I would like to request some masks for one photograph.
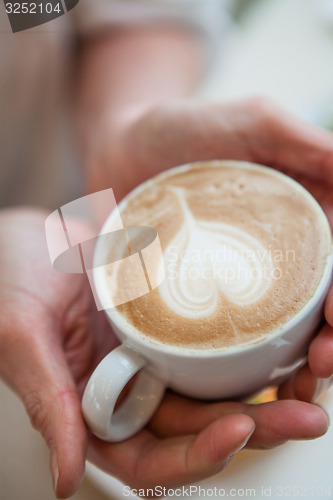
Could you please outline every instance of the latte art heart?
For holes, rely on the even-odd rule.
[[[219,294],[232,303],[239,305],[246,305],[256,302],[264,295],[271,285],[273,273],[273,264],[268,251],[260,242],[245,231],[235,226],[226,223],[197,220],[192,214],[186,201],[186,192],[180,188],[172,189],[179,203],[179,211],[183,221],[182,226],[165,250],[164,255],[164,260],[166,271],[166,279],[158,289],[162,299],[169,308],[181,316],[191,318],[197,318],[211,315],[219,305]]]

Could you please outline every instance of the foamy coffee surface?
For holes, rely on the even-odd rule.
[[[247,343],[258,342],[278,329],[302,309],[313,294],[321,278],[331,242],[320,208],[299,185],[273,170],[238,162],[215,162],[214,166],[201,163],[190,169],[164,177],[158,177],[155,183],[130,198],[121,215],[125,225],[148,225],[156,229],[162,246],[166,277],[162,285],[144,296],[117,307],[122,315],[141,332],[154,341],[191,348],[221,348]]]

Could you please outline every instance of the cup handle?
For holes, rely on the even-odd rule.
[[[145,368],[147,361],[137,352],[124,344],[111,351],[100,363],[91,376],[85,389],[82,401],[82,408],[85,421],[93,433],[100,438],[107,441],[117,442],[127,439],[139,431],[150,419],[160,403],[165,391],[165,385]],[[119,408],[115,410],[115,404],[121,392],[129,380],[140,370],[137,379]]]

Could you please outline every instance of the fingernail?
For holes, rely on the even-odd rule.
[[[322,378],[318,379],[316,389],[315,391],[312,399],[315,400],[322,394],[331,386],[333,379],[333,377],[328,377],[330,378]]]
[[[254,431],[254,428],[253,430],[245,439],[241,444],[237,446],[237,449],[232,453],[235,454],[245,447],[248,442],[250,439]]]
[[[59,475],[59,471],[57,461],[56,449],[55,451],[54,447],[51,451],[51,470],[53,482],[53,486],[55,493],[56,495],[57,493],[57,487]]]
[[[57,493],[57,487],[59,475],[59,471],[58,467],[56,467],[54,475],[54,480],[53,485],[55,493],[56,495]]]

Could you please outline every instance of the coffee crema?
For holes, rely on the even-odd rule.
[[[331,246],[331,239],[326,220],[320,207],[304,188],[284,175],[272,169],[243,162],[217,161],[199,163],[162,174],[130,196],[121,213],[125,226],[144,225],[156,228],[162,246],[166,278],[158,288],[139,298],[117,307],[122,316],[139,331],[153,341],[194,349],[228,348],[232,346],[259,342],[282,327],[303,308],[313,295],[320,281]]]

